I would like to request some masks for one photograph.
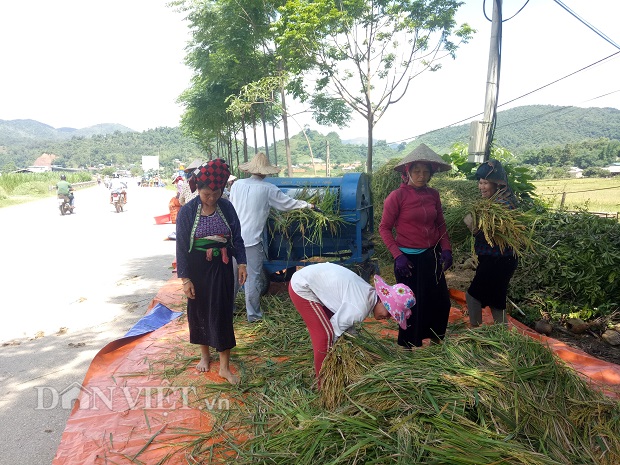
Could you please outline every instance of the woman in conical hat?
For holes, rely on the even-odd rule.
[[[382,218],[379,229],[380,235],[395,260],[394,270],[396,281],[408,286],[416,296],[416,303],[406,321],[405,328],[399,327],[398,344],[405,347],[421,346],[423,340],[429,338],[434,341],[441,341],[445,336],[450,308],[450,300],[444,273],[452,264],[451,247],[446,228],[439,193],[427,185],[433,174],[439,171],[447,171],[452,167],[443,161],[439,155],[422,143],[394,167],[400,173],[404,182],[385,199]]]

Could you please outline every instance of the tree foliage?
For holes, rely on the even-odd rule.
[[[329,108],[337,102],[343,102],[367,120],[367,171],[372,172],[373,129],[390,106],[398,102],[406,93],[412,80],[424,70],[436,71],[441,67],[439,60],[447,56],[454,58],[460,43],[466,43],[474,32],[467,24],[457,27],[453,17],[461,3],[453,0],[420,0],[412,1],[390,0],[320,0],[309,2],[302,0],[289,0],[280,10],[281,16],[277,24],[278,34],[277,40],[284,57],[293,55],[289,52],[294,49],[298,58],[288,61],[290,71],[299,73],[311,69],[319,76],[309,76],[315,83],[314,89],[307,94],[300,75],[295,89],[302,99],[309,97],[314,109]],[[336,110],[342,111],[341,105]]]

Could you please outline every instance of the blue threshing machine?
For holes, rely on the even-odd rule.
[[[374,253],[372,238],[374,227],[369,178],[365,173],[348,173],[340,177],[293,178],[266,177],[265,180],[275,185],[288,195],[295,198],[302,192],[324,194],[329,190],[329,198],[334,198],[337,204],[333,210],[338,211],[345,223],[341,224],[336,234],[327,229],[323,230],[321,244],[312,243],[299,232],[288,232],[284,234],[273,227],[273,219],[269,220],[263,235],[267,256],[264,262],[264,269],[270,281],[287,281],[298,266],[303,266],[320,261],[331,261],[349,267],[368,280],[372,274],[378,271],[376,263],[371,258]]]

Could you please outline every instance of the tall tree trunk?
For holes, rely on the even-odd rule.
[[[330,150],[329,141],[326,141],[326,177],[330,177],[331,176],[330,161]]]
[[[258,151],[257,131],[256,128],[256,116],[254,110],[252,109],[252,122],[254,141],[254,153],[257,153]]]
[[[276,135],[276,127],[275,123],[272,123],[272,135],[273,143],[274,147],[273,148],[275,165],[277,166],[278,164],[277,152]]]
[[[243,143],[243,147],[244,163],[249,161],[248,160],[248,143],[246,129],[246,127],[245,114],[242,118],[242,125]]]
[[[314,174],[316,177],[316,167],[315,165],[313,152],[310,141],[307,135],[305,127],[302,131],[306,139],[310,153],[312,166],[313,168]]]
[[[367,174],[372,175],[372,170],[373,148],[373,127],[372,118],[368,118],[368,134],[367,132],[368,141],[366,167]]]
[[[269,144],[267,134],[267,126],[265,114],[265,105],[263,102],[261,105],[261,117],[263,129],[265,152],[268,161],[270,160],[269,155]]]
[[[232,148],[233,130],[232,126],[229,126],[228,130],[227,139],[227,162],[232,169],[233,163],[233,153]]]
[[[239,155],[238,136],[237,138],[238,131],[236,134],[235,132],[235,137],[234,141],[235,145],[236,163],[237,171],[238,173],[238,167],[240,163],[239,156]],[[234,165],[233,167],[232,166],[233,170],[231,173],[234,173]]]
[[[286,156],[288,177],[292,177],[293,175],[292,161],[291,154],[290,140],[289,138],[288,123],[285,96],[284,85],[280,89],[281,93],[282,115],[283,128],[284,132],[285,150]]]

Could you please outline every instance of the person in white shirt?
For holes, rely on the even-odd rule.
[[[329,349],[343,333],[372,314],[376,320],[387,319],[391,316],[402,326],[411,313],[411,308],[415,303],[415,298],[410,288],[403,284],[389,285],[379,276],[375,275],[375,288],[351,270],[335,263],[318,263],[304,267],[294,273],[289,284],[289,294],[293,303],[303,319],[309,331],[313,348],[315,374],[320,388],[320,370]]]
[[[113,204],[113,197],[112,195],[115,191],[124,196],[124,202],[127,203],[127,182],[120,179],[120,177],[115,176],[111,181],[109,185],[110,193],[110,203]]]
[[[258,152],[252,160],[239,166],[239,170],[252,174],[249,178],[237,180],[231,187],[229,199],[232,203],[240,220],[241,232],[245,245],[247,262],[247,279],[244,287],[247,316],[249,322],[255,322],[261,320],[263,316],[260,306],[260,277],[266,255],[262,240],[262,235],[271,207],[281,211],[289,211],[302,208],[315,208],[312,204],[302,200],[297,200],[285,194],[276,186],[263,180],[268,175],[273,175],[279,173],[280,167],[272,166],[263,152]]]

